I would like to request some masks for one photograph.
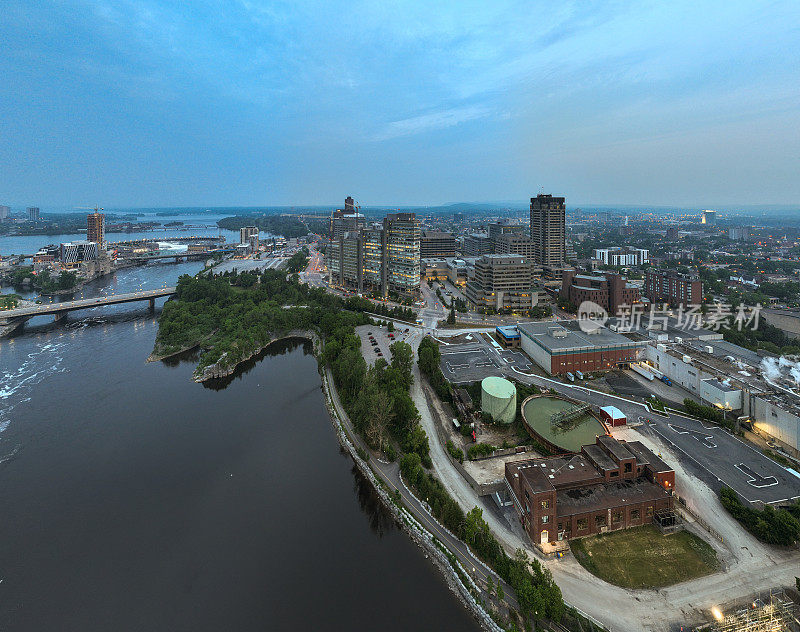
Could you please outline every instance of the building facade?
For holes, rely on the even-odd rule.
[[[105,244],[105,214],[99,213],[96,208],[95,212],[87,216],[87,241],[94,242],[98,244],[99,249],[102,249]]]
[[[420,256],[422,259],[441,258],[450,258],[455,256],[456,248],[455,236],[451,233],[436,231],[422,231],[420,242]]]
[[[581,329],[577,320],[555,322],[551,321],[524,323],[517,325],[521,335],[520,341],[522,350],[550,375],[563,375],[569,372],[579,371],[587,373],[627,367],[638,358],[642,348],[646,343],[642,341],[633,341],[604,327],[599,327],[588,332]]]
[[[240,244],[248,246],[251,252],[258,252],[259,246],[259,229],[253,225],[249,227],[244,227],[240,228]]]
[[[561,268],[565,259],[565,198],[540,194],[535,198],[531,198],[530,211],[530,236],[535,245],[535,263],[550,268]]]
[[[40,218],[40,211],[39,207],[27,207],[27,217],[29,221],[38,221]]]
[[[96,260],[98,257],[98,243],[89,241],[77,241],[75,242],[62,243],[60,246],[59,258],[65,266],[71,267],[81,262]]]
[[[0,221],[2,221],[6,219],[10,216],[10,206],[0,205]]]
[[[633,266],[642,265],[649,262],[649,250],[629,247],[608,247],[610,248],[595,249],[593,253],[593,258],[598,260],[607,266]]]
[[[699,275],[695,273],[684,274],[669,270],[647,270],[644,287],[645,296],[653,303],[666,303],[673,306],[699,305],[702,301],[702,285]]]
[[[622,305],[628,306],[640,303],[640,295],[639,288],[629,283],[623,276],[613,273],[607,273],[600,275],[579,274],[575,269],[565,269],[562,274],[562,285],[559,296],[568,300],[577,307],[585,301],[590,301],[604,308],[609,315],[616,315]]]
[[[533,262],[535,258],[536,251],[534,242],[527,235],[516,233],[504,233],[497,236],[494,241],[494,250],[496,254],[514,254],[526,257]]]
[[[527,257],[516,255],[485,255],[476,260],[474,276],[466,285],[466,299],[479,311],[489,312],[503,310],[526,312],[538,303],[539,293],[533,290],[532,261]]]
[[[462,253],[464,257],[476,257],[492,253],[492,243],[487,234],[472,234],[463,238]]]
[[[505,463],[505,482],[521,524],[535,545],[541,546],[580,537],[652,523],[673,510],[675,474],[660,458],[638,441],[621,442],[608,435],[596,437],[595,444],[583,446],[578,454]]]

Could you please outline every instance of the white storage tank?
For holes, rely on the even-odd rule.
[[[503,378],[491,376],[484,379],[481,384],[482,393],[481,398],[481,408],[483,413],[489,414],[494,421],[506,424],[511,424],[515,420],[516,414],[516,389],[513,383]]]

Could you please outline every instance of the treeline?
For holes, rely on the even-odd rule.
[[[220,219],[217,223],[220,228],[231,230],[238,230],[243,227],[248,226],[254,226],[258,227],[260,231],[268,232],[274,235],[282,235],[288,239],[306,236],[309,232],[309,227],[301,220],[297,217],[288,215],[240,215]]]
[[[478,557],[494,569],[496,573],[514,589],[521,611],[525,616],[540,620],[547,619],[560,622],[564,614],[564,603],[560,589],[553,580],[549,570],[545,568],[535,559],[529,563],[525,551],[519,550],[513,558],[506,554],[482,517],[482,510],[477,507],[465,514],[440,482],[422,467],[418,455],[408,454],[401,459],[401,471],[404,478],[414,489],[418,496],[428,503],[435,517],[454,534],[468,544]]]
[[[393,461],[397,456],[395,444],[405,453],[415,453],[426,467],[431,467],[428,438],[419,423],[419,413],[409,394],[409,390],[413,380],[412,374],[413,352],[408,344],[398,341],[390,346],[392,356],[390,364],[383,358],[379,358],[369,369],[360,349],[360,338],[350,329],[337,330],[326,342],[321,360],[331,368],[340,398],[357,431],[363,436],[371,447],[384,453]]]
[[[775,509],[767,504],[762,511],[743,504],[737,493],[731,488],[723,487],[720,493],[720,499],[723,506],[730,514],[758,539],[769,544],[789,546],[797,543],[800,538],[800,501],[797,501],[787,509]]]
[[[724,412],[717,408],[700,404],[689,398],[685,398],[683,403],[686,412],[693,416],[726,426],[730,429],[734,428],[733,422],[726,422]]]
[[[800,354],[800,345],[796,339],[790,338],[781,330],[762,321],[758,325],[758,329],[753,329],[748,325],[742,326],[741,331],[736,327],[730,326],[723,326],[720,330],[725,340],[743,347],[753,350],[762,349],[772,353],[784,355],[793,355]]]
[[[308,263],[308,256],[309,252],[307,248],[304,247],[290,257],[287,263],[286,268],[289,273],[297,273],[305,269]]]
[[[72,289],[77,286],[78,280],[76,272],[70,271],[63,271],[56,275],[52,275],[49,270],[45,269],[35,274],[32,267],[28,266],[13,271],[7,277],[10,283],[16,287],[18,287],[28,284],[34,288],[43,292],[52,292]]]
[[[345,299],[345,308],[357,311],[367,312],[382,316],[396,319],[411,323],[415,323],[416,315],[414,311],[407,307],[398,306],[390,307],[381,302],[374,303],[364,297],[352,296]]]
[[[226,273],[219,275],[201,275],[196,278],[184,275],[179,278],[175,297],[166,303],[160,317],[154,352],[157,355],[167,355],[199,344],[203,345],[197,370],[218,362],[223,368],[233,366],[266,345],[274,338],[296,329],[316,331],[322,335],[328,335],[341,327],[352,329],[356,325],[368,323],[369,319],[361,312],[345,309],[343,300],[320,289],[300,284],[294,276],[287,279],[285,271],[265,270],[264,272]]]

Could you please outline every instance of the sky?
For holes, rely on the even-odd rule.
[[[566,1],[311,2],[103,0],[63,2],[5,0],[0,18],[0,205],[105,206],[340,205],[349,194],[366,206],[523,200],[542,192],[566,196],[567,205],[669,205],[699,208],[760,204],[800,205],[800,2]]]

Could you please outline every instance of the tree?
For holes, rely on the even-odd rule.
[[[456,322],[456,318],[455,309],[454,305],[451,305],[450,313],[449,314],[447,319],[447,323],[453,326]]]
[[[392,321],[389,321],[387,327],[387,331],[391,333],[392,331],[393,333],[395,329],[394,324]]]

